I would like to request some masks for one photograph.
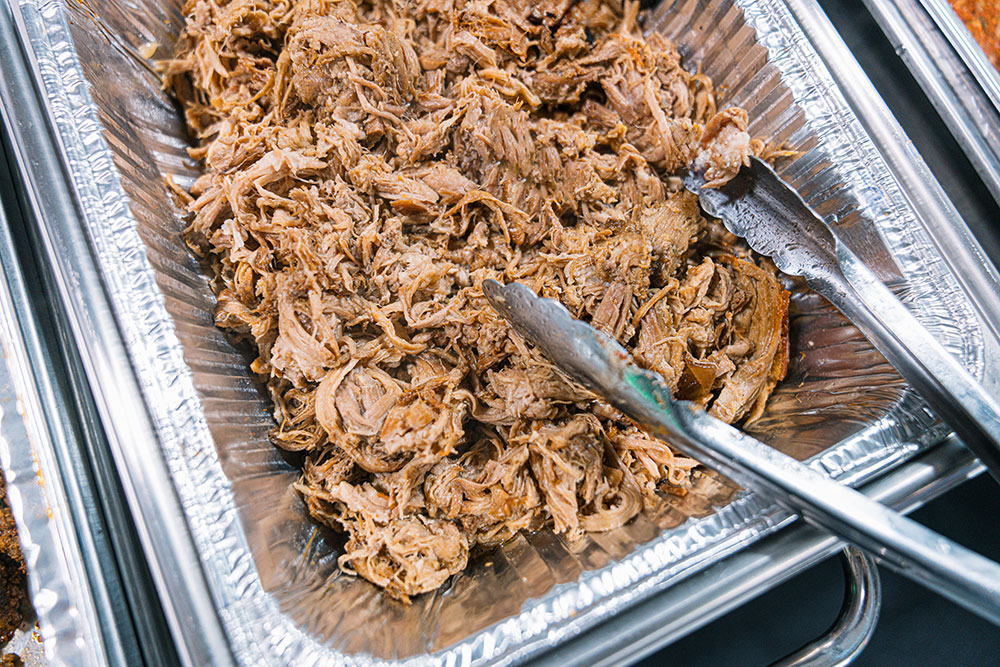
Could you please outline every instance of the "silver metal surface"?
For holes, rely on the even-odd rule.
[[[921,4],[932,17],[939,28],[970,70],[982,89],[998,111],[1000,111],[1000,74],[987,57],[985,53],[959,18],[947,0],[920,0]]]
[[[730,477],[743,486],[766,495],[783,508],[802,517],[806,521],[852,543],[914,581],[935,591],[1000,626],[1000,566],[896,513],[707,414],[692,402],[676,401],[660,375],[635,366],[628,351],[611,337],[576,319],[557,301],[540,297],[524,284],[512,283],[502,286],[494,280],[485,280],[482,288],[489,302],[530,343],[540,349],[561,370],[611,404],[651,434],[660,437],[693,458]]]
[[[856,115],[904,194],[913,210],[915,222],[920,225],[937,250],[939,259],[948,267],[967,293],[979,315],[981,325],[1000,338],[1000,275],[991,261],[921,157],[829,19],[815,0],[786,0],[785,4],[832,77],[836,92]],[[972,98],[966,90],[941,99],[967,100]],[[903,44],[895,43],[905,59],[910,52]],[[999,172],[992,170],[979,173],[984,177]]]
[[[56,275],[129,499],[185,660],[196,664],[233,659],[246,664],[397,659],[455,664],[509,663],[558,644],[790,522],[789,516],[754,494],[742,494],[726,480],[705,474],[689,497],[615,532],[570,544],[547,532],[520,538],[476,562],[447,589],[419,598],[407,609],[388,602],[364,582],[337,575],[335,546],[316,536],[289,484],[298,475],[267,441],[271,418],[244,357],[212,324],[213,297],[199,266],[180,243],[181,215],[172,205],[162,177],[188,185],[198,172],[185,155],[187,140],[182,122],[148,67],[134,57],[143,45],[158,44],[157,57],[168,57],[181,22],[179,1],[89,4],[20,0],[14,5],[46,105],[46,115],[31,121],[49,129],[62,154],[62,167],[35,181],[43,250]],[[752,132],[802,150],[801,157],[782,166],[781,174],[825,214],[836,215],[856,253],[907,288],[905,300],[940,340],[990,386],[998,386],[998,341],[979,313],[1000,312],[995,276],[970,259],[977,247],[917,155],[897,155],[901,132],[883,107],[847,104],[873,94],[863,76],[840,78],[857,63],[827,56],[825,35],[811,33],[813,3],[772,0],[681,0],[663,5],[647,25],[666,34],[726,92],[722,104],[742,104],[750,112]],[[795,289],[793,378],[780,389],[753,434],[840,479],[855,483],[903,462],[946,433],[856,329],[800,286]],[[964,267],[962,276],[948,269],[951,261]]]
[[[6,650],[19,652],[26,665],[108,665],[88,577],[85,570],[61,469],[45,419],[45,407],[35,383],[26,347],[25,336],[33,336],[33,331],[23,331],[18,309],[27,301],[24,286],[12,252],[9,228],[3,210],[0,206],[0,344],[3,354],[0,364],[0,463],[6,478],[8,500],[16,522],[22,550],[28,570],[28,591],[37,620],[39,638],[33,636],[34,619],[29,616]]]
[[[864,0],[866,5],[919,83],[995,198],[1000,202],[1000,75],[962,24],[946,0]]]
[[[685,180],[686,187],[698,196],[702,207],[711,215],[722,220],[729,231],[746,240],[752,249],[772,259],[779,270],[789,275],[803,277],[808,285],[844,313],[866,336],[903,377],[978,456],[996,481],[1000,483],[1000,405],[935,339],[818,215],[763,161],[752,156],[750,165],[743,168],[733,180],[719,188],[703,188],[704,179],[693,170]]]
[[[845,593],[843,605],[834,624],[823,636],[774,663],[774,667],[841,667],[852,663],[861,653],[874,633],[877,623],[881,606],[881,583],[876,564],[872,559],[853,547],[847,547],[841,553],[841,561],[845,577]]]

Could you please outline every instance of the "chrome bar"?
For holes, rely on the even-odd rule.
[[[933,16],[922,6],[921,0],[864,0],[865,5],[927,96],[995,199],[1000,203],[1000,113],[982,88],[976,85],[972,73],[960,55],[953,49],[948,37],[937,29]]]
[[[814,641],[776,662],[773,667],[839,667],[850,664],[858,657],[874,633],[881,607],[881,583],[876,565],[873,560],[854,547],[847,547],[841,553],[841,561],[845,577],[845,589],[844,602],[836,620],[829,630]]]
[[[992,331],[994,337],[1000,337],[1000,275],[902,129],[833,25],[815,0],[784,0],[823,60],[849,105],[857,114],[905,193],[926,231],[940,250],[941,257],[971,296],[985,326]],[[969,96],[949,90],[933,71],[935,56],[921,50],[915,34],[905,35],[906,23],[899,19],[895,5],[909,4],[914,0],[864,0],[866,4],[897,46],[903,46],[902,56],[910,65],[918,55],[920,67],[911,67],[922,86],[932,91],[931,98],[936,106],[953,101],[967,103]],[[965,126],[970,132],[955,136],[968,152],[973,143],[982,149],[969,154],[996,199],[1000,200],[1000,143],[991,148],[984,145],[983,133],[975,134],[976,122],[974,116]],[[950,114],[941,113],[950,122]]]
[[[994,107],[1000,112],[1000,75],[952,7],[946,0],[918,0],[932,18],[969,69]]]
[[[115,465],[139,471],[136,479],[120,478],[125,496],[134,513],[135,527],[146,554],[151,555],[147,565],[159,591],[171,590],[177,595],[162,599],[183,663],[196,665],[232,663],[230,648],[212,599],[177,496],[162,458],[157,462],[148,447],[137,448],[135,443],[155,443],[156,435],[142,399],[142,389],[133,374],[115,318],[108,305],[101,277],[91,263],[89,241],[79,222],[79,205],[45,96],[37,87],[42,79],[31,45],[22,40],[27,33],[22,9],[17,2],[0,2],[0,111],[11,133],[11,160],[25,180],[25,212],[36,221],[34,243],[45,259],[43,265],[53,297],[62,303],[66,328],[59,334],[87,344],[78,346],[79,361],[89,378],[99,371],[104,392],[94,394]],[[155,557],[154,544],[170,544],[171,556],[162,560]],[[113,420],[108,415],[113,409],[132,418]],[[139,510],[137,496],[156,498]],[[117,470],[101,470],[102,475],[117,476]],[[114,541],[121,536],[108,535]]]
[[[36,325],[32,291],[17,254],[13,232],[4,208],[16,206],[12,192],[0,181],[0,399],[0,450],[7,486],[8,501],[18,527],[18,536],[28,567],[27,577],[32,613],[36,614],[41,645],[29,636],[18,646],[22,629],[5,649],[20,653],[26,664],[120,666],[137,656],[130,621],[115,622],[122,611],[113,598],[121,590],[114,572],[114,561],[106,542],[94,534],[97,522],[88,514],[96,499],[80,465],[80,444],[73,431],[71,409],[53,385],[39,329]],[[4,50],[4,27],[0,21],[0,57]],[[0,170],[6,151],[0,145]],[[0,71],[0,81],[10,73]],[[0,123],[5,119],[0,103]]]

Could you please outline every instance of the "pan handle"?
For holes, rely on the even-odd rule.
[[[794,652],[774,663],[773,667],[838,667],[852,663],[864,649],[874,632],[878,620],[881,604],[881,585],[876,562],[854,547],[846,547],[841,553],[841,561],[846,581],[844,599],[838,618],[825,634]]]

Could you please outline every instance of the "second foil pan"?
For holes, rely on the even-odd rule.
[[[993,65],[946,0],[865,0],[866,5],[928,97],[996,200],[1000,203],[1000,72]]]

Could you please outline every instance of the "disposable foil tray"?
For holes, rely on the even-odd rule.
[[[31,56],[66,171],[51,184],[71,205],[53,197],[52,214],[42,217],[46,245],[115,457],[182,658],[192,663],[316,664],[334,661],[361,664],[398,660],[454,665],[515,662],[568,638],[793,520],[786,513],[706,470],[690,494],[617,530],[569,542],[547,530],[520,536],[478,559],[440,591],[418,597],[408,606],[391,601],[366,582],[337,572],[337,544],[316,530],[290,486],[299,474],[269,442],[270,409],[248,367],[247,356],[212,325],[213,297],[201,267],[181,243],[182,215],[173,205],[163,178],[187,185],[197,176],[181,117],[141,54],[168,57],[183,21],[178,0],[117,1],[6,0],[17,14],[25,47]],[[644,25],[676,41],[687,64],[712,76],[725,103],[746,107],[753,135],[797,150],[798,158],[778,162],[779,171],[901,296],[936,337],[992,388],[997,388],[997,336],[988,322],[997,281],[975,254],[968,232],[869,84],[811,0],[676,0],[657,7]],[[898,464],[947,433],[864,338],[823,300],[796,285],[791,308],[792,365],[752,434],[845,482],[856,483]]]
[[[8,501],[18,529],[18,536],[28,572],[27,586],[30,603],[23,622],[2,652],[18,654],[28,667],[107,664],[92,592],[76,538],[74,522],[55,447],[45,424],[44,412],[46,404],[33,377],[28,349],[32,344],[33,327],[19,317],[27,298],[22,277],[13,256],[7,220],[0,205],[0,387],[0,462],[6,482]]]
[[[866,4],[970,160],[996,200],[1000,203],[1000,72],[992,64],[955,13],[947,0],[865,0]]]

